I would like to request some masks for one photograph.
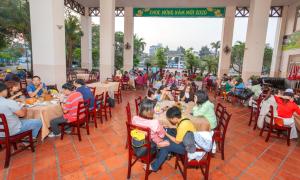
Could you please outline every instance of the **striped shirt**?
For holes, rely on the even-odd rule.
[[[83,102],[83,96],[78,92],[72,92],[67,98],[64,105],[63,106],[63,110],[68,112],[64,114],[64,118],[69,122],[72,122],[77,120],[77,111],[79,102]]]

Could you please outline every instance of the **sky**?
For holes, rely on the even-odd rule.
[[[195,50],[199,50],[203,46],[208,45],[212,42],[216,41],[221,40],[223,18],[174,18],[152,17],[134,17],[134,33],[145,40],[146,46],[145,52],[148,52],[151,45],[155,45],[159,43],[163,44],[163,46],[168,46],[171,50],[175,50],[178,46],[182,46],[185,48],[189,48],[191,47]],[[248,18],[236,18],[235,21],[233,43],[237,41],[245,41],[246,37]],[[277,24],[278,18],[269,18],[269,21],[267,34],[266,43],[269,43],[273,48],[274,44]],[[124,31],[124,21],[123,17],[116,17],[115,24],[115,31]],[[93,17],[92,21],[96,24],[100,23],[99,17]]]

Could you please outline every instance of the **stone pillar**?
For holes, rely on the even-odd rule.
[[[250,0],[250,14],[249,18],[246,38],[245,51],[243,60],[242,77],[245,82],[252,75],[256,75],[260,76],[261,74],[263,62],[264,53],[266,38],[268,24],[269,14],[271,4],[271,0]]]
[[[102,81],[107,79],[105,78],[111,77],[114,73],[114,57],[115,49],[114,45],[115,37],[115,0],[100,0],[100,10],[101,14],[100,19],[100,68],[100,80]]]
[[[124,70],[127,71],[131,70],[133,67],[133,63],[134,45],[134,25],[133,8],[131,7],[125,7],[124,24],[124,47],[123,58]],[[130,45],[130,48],[126,49],[126,44]]]
[[[92,33],[91,22],[91,18],[89,15],[89,11],[88,7],[85,7],[85,15],[80,17],[81,28],[83,32],[83,36],[81,38],[81,68],[86,68],[84,69],[92,70]]]
[[[230,65],[231,59],[231,50],[227,52],[224,50],[227,48],[232,48],[232,43],[234,27],[235,17],[236,7],[234,6],[227,6],[226,8],[226,12],[225,17],[223,20],[223,27],[221,41],[220,52],[218,70],[218,77],[223,77],[221,76],[225,73],[228,74],[229,72]]]
[[[286,26],[288,11],[288,6],[285,6],[283,9],[282,13],[282,17],[278,19],[278,22],[276,32],[275,42],[274,47],[272,60],[270,72],[270,76],[273,77],[278,77],[280,73],[280,64],[282,52],[282,48],[283,38],[285,34]]]
[[[39,75],[44,83],[49,84],[57,84],[59,88],[64,83],[66,82],[66,64],[65,41],[64,11],[64,1],[56,0],[29,0],[30,6],[31,31],[32,45],[33,69],[34,75]]]

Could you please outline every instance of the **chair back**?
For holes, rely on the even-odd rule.
[[[100,110],[100,109],[103,104],[102,105],[104,98],[104,92],[99,95],[97,95],[95,96],[94,105],[94,109],[96,110]]]
[[[9,137],[10,135],[8,126],[7,122],[6,117],[4,114],[0,114],[0,120],[1,118],[0,127],[0,132],[3,133],[4,133],[5,139],[5,141],[9,141]]]
[[[140,105],[142,101],[142,97],[140,96],[136,98],[135,99],[136,113],[138,116],[139,112],[139,105]]]
[[[105,106],[109,106],[108,99],[109,99],[109,95],[107,91],[105,93],[104,104]]]
[[[126,106],[127,122],[132,123],[131,116],[131,110],[129,102],[128,102]]]
[[[129,153],[135,155],[134,150],[132,146],[132,140],[131,131],[133,130],[137,130],[145,132],[145,144],[141,147],[145,147],[147,148],[147,152],[145,156],[146,156],[148,160],[150,160],[151,154],[151,146],[150,131],[151,133],[150,128],[147,128],[139,126],[134,125],[128,122],[126,122],[127,130],[127,138]]]
[[[78,103],[77,114],[77,122],[80,124],[84,122],[86,122],[87,118],[88,118],[90,103],[90,99],[89,99],[85,101],[83,101]]]
[[[215,112],[217,120],[217,124],[219,124],[219,122],[225,110],[225,107],[220,103],[218,103],[216,107],[216,108]]]
[[[20,88],[22,89],[26,89],[28,84],[27,83],[26,79],[20,79]]]
[[[93,95],[94,97],[96,92],[96,87],[89,87]]]
[[[267,115],[265,117],[264,121],[268,122],[270,127],[273,127],[274,123],[274,109],[272,105],[270,105],[269,111]],[[268,119],[269,119],[269,121],[265,121]]]
[[[216,130],[219,131],[220,135],[223,138],[221,139],[225,139],[226,132],[228,127],[229,122],[231,118],[232,114],[229,114],[226,109],[225,107],[223,114],[220,119],[219,122],[218,126],[217,126]]]

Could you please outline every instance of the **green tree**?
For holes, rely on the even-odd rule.
[[[100,54],[99,50],[100,34],[100,26],[95,24],[93,24],[92,27],[92,60],[93,68],[99,68],[99,58]]]
[[[154,58],[154,65],[155,63],[160,70],[161,75],[162,73],[163,68],[165,68],[167,64],[166,59],[166,49],[164,48],[158,48],[156,51]]]
[[[209,48],[207,47],[209,46],[202,46],[199,52],[199,56],[202,57],[208,55],[212,54],[211,53]]]
[[[66,52],[66,62],[67,68],[71,68],[72,67],[73,55],[75,48],[79,46],[80,48],[80,40],[82,35],[83,37],[83,33],[81,29],[80,24],[78,17],[75,16],[70,14],[67,14],[67,16],[65,20],[65,34]]]
[[[244,54],[245,44],[246,43],[239,41],[238,40],[232,48],[231,59],[231,65],[230,65],[232,69],[236,72],[240,74],[242,73],[242,67]]]
[[[75,48],[73,52],[74,62],[76,62],[76,64],[80,65],[81,63],[81,48],[77,48],[79,47]]]
[[[115,68],[119,70],[123,67],[123,59],[124,43],[124,33],[122,32],[116,32],[115,35]]]
[[[189,68],[189,73],[191,74],[195,73],[197,69],[199,66],[199,58],[193,53],[193,49],[192,48],[188,48],[190,49],[185,50],[184,55],[185,65],[188,70]]]
[[[270,69],[272,61],[273,49],[269,44],[267,44],[264,50],[263,66],[263,69],[262,70],[263,74],[268,74],[270,73]]]
[[[218,65],[218,58],[219,60],[218,56],[210,55],[206,55],[208,56],[205,56],[202,58],[205,65],[206,69],[208,72],[209,73],[217,74],[215,73],[217,73]]]
[[[219,54],[218,51],[220,47],[220,43],[221,45],[220,41],[215,41],[217,42],[213,42],[209,45],[211,45],[212,49],[214,49],[214,52],[216,58]]]
[[[143,38],[140,38],[136,35],[134,35],[134,54],[133,61],[134,61],[133,63],[134,67],[137,67],[141,59],[141,57],[144,51],[146,44],[146,43]]]

